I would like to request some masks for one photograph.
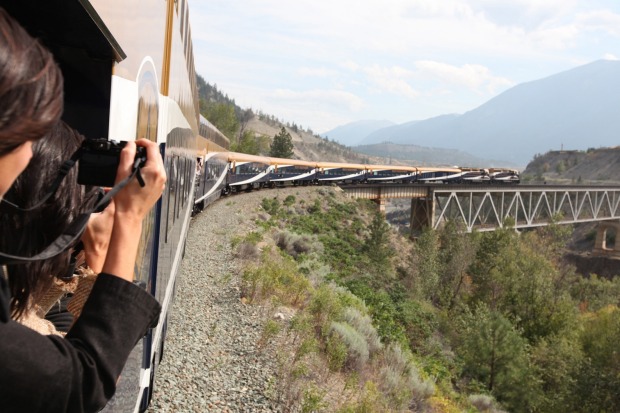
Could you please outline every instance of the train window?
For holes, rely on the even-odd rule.
[[[166,207],[165,214],[166,218],[165,235],[165,242],[168,243],[168,235],[170,231],[170,227],[172,223],[170,219],[170,208],[172,192],[171,189],[171,185],[167,185],[166,188],[167,193],[166,202]],[[172,163],[168,156],[166,159],[166,166],[167,176],[172,176],[171,171]]]
[[[190,35],[189,30],[188,10],[187,8],[185,11],[185,23],[183,38],[185,42],[185,50],[186,48],[185,56],[187,56],[187,47],[190,42],[187,40],[189,40],[188,35]]]
[[[184,166],[181,158],[178,158],[178,163],[179,167],[176,175],[177,187],[177,199],[178,197],[177,207],[175,211],[175,219],[178,219],[180,217],[183,204],[183,190],[184,192],[183,183],[184,185],[183,178],[183,172]]]
[[[184,39],[184,34],[185,16],[185,11],[184,13],[185,5],[185,0],[181,0],[180,17],[180,31],[182,42]]]
[[[184,162],[185,166],[184,167],[184,189],[183,206],[185,207],[187,203],[189,192],[190,180],[189,182],[190,167],[189,160],[185,158]]]
[[[175,196],[174,202],[173,219],[173,226],[178,216],[179,202],[179,160],[178,156],[174,156],[174,164],[175,166],[173,174],[173,181],[172,185],[174,186]]]

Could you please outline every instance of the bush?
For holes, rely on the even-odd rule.
[[[347,307],[344,312],[343,317],[348,324],[355,328],[355,330],[365,338],[367,345],[369,354],[371,355],[382,348],[382,344],[376,330],[372,324],[371,318],[366,314],[362,314],[358,309],[351,307]]]
[[[339,318],[342,314],[343,308],[337,292],[335,286],[328,284],[323,284],[316,289],[312,297],[308,306],[308,312],[313,316],[315,332],[323,334],[323,333],[327,334],[327,329],[331,322]]]
[[[283,205],[288,206],[290,206],[294,204],[296,200],[295,196],[291,195],[288,195],[283,202]]]
[[[336,322],[331,322],[331,329],[332,335],[337,334],[346,347],[346,366],[355,370],[361,370],[367,362],[369,357],[369,347],[365,337],[358,332],[354,327],[346,323]]]
[[[416,405],[434,394],[435,388],[433,383],[422,379],[417,368],[411,360],[411,356],[403,351],[400,345],[396,344],[392,344],[385,350],[381,372],[382,379],[381,386],[385,394],[389,397],[390,403],[395,409],[399,409],[409,406]]]
[[[254,260],[260,257],[260,251],[256,245],[248,242],[243,242],[238,245],[236,252],[236,256],[248,260]]]
[[[323,400],[325,394],[314,386],[305,390],[302,401],[301,412],[304,413],[316,413],[328,406],[326,404]]]
[[[266,256],[266,253],[263,257],[263,264],[259,266],[249,268],[245,270],[242,279],[242,288],[244,296],[248,297],[251,301],[259,296],[264,298],[269,297],[276,297],[283,303],[295,305],[299,303],[306,294],[311,290],[311,286],[307,278],[297,272],[296,266],[288,259],[278,260]]]
[[[344,366],[348,356],[347,347],[343,340],[338,334],[333,334],[329,336],[326,342],[326,353],[327,357],[328,365],[331,371],[340,371]]]
[[[279,200],[275,197],[271,199],[265,198],[264,198],[261,203],[261,207],[272,216],[276,215],[279,212],[280,206]]]
[[[310,235],[299,235],[286,231],[282,231],[275,235],[275,239],[277,246],[291,256],[296,258],[301,254],[309,254],[313,252],[322,253],[323,251],[323,245],[316,236]]]
[[[280,332],[280,325],[276,321],[272,320],[268,320],[263,327],[263,330],[257,346],[262,347],[273,338]]]
[[[496,404],[497,404],[493,397],[489,395],[483,394],[473,394],[468,397],[469,402],[479,411],[487,413],[499,413],[502,411],[497,408]]]

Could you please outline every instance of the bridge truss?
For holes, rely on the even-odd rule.
[[[620,220],[620,187],[608,186],[563,186],[541,185],[442,185],[394,184],[390,185],[367,185],[341,186],[351,197],[373,199],[382,204],[387,198],[412,198],[411,223],[412,232],[430,226],[436,229],[449,220],[460,221],[469,233],[475,229],[479,231],[488,231],[503,227],[508,223],[517,228],[524,228],[548,225],[553,222],[560,224],[567,224],[593,221]]]
[[[560,224],[620,219],[620,187],[582,187],[548,186],[516,186],[508,188],[481,188],[476,190],[455,188],[447,189],[434,188],[430,191],[434,202],[432,224],[435,229],[447,220],[456,220],[462,222],[469,232],[475,228],[480,231],[491,230],[503,227],[509,220],[515,228],[543,226],[553,222]]]

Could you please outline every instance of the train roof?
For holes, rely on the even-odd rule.
[[[228,152],[228,158],[229,162],[254,162],[261,163],[266,165],[270,165],[281,166],[286,165],[301,166],[316,167],[316,162],[271,157],[231,152]]]
[[[341,168],[352,169],[365,170],[367,167],[367,165],[361,164],[346,163],[330,162],[317,162],[317,167],[322,168]]]
[[[365,165],[367,169],[371,171],[388,170],[408,172],[415,172],[419,169],[417,168],[412,166],[398,165],[386,165],[368,164],[370,165]]]

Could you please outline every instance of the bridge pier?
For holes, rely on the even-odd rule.
[[[602,222],[598,225],[593,253],[594,255],[605,256],[620,257],[620,240],[618,237],[620,234],[620,222],[611,222],[608,221]],[[613,245],[609,246],[607,240],[613,236],[614,241]]]
[[[379,212],[385,215],[386,211],[386,205],[387,199],[383,198],[378,198],[380,199],[374,199],[373,201],[377,204],[379,208]]]
[[[431,198],[412,198],[411,201],[410,230],[410,236],[413,238],[419,235],[425,228],[433,226],[434,209],[435,205]]]

